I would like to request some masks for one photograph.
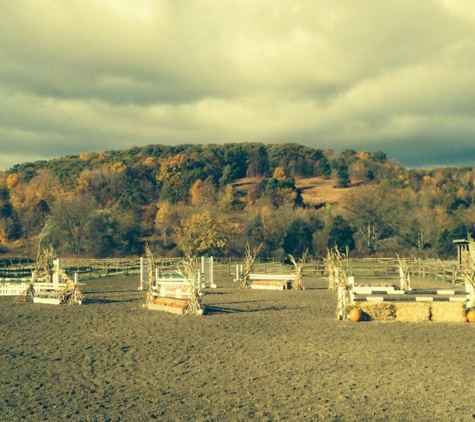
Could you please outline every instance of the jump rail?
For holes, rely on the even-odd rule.
[[[295,274],[279,274],[257,273],[249,273],[250,288],[253,289],[280,290],[286,290],[291,289],[292,283],[296,276]],[[236,269],[234,282],[241,282],[244,276],[242,263],[241,264],[236,265]]]
[[[296,277],[292,274],[250,274],[249,279],[251,283],[250,285],[251,289],[256,289],[279,290],[286,290],[291,289],[292,280]]]

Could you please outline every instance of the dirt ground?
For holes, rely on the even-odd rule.
[[[5,421],[251,421],[470,421],[475,419],[475,391],[471,385],[474,378],[475,324],[451,323],[352,322],[335,320],[336,293],[326,290],[326,279],[305,277],[306,291],[278,291],[242,290],[229,278],[217,279],[218,289],[206,290],[202,300],[208,312],[203,316],[180,316],[142,309],[146,293],[138,290],[138,278],[104,279],[86,281],[82,289],[86,299],[82,306],[59,306],[28,303],[15,303],[11,297],[0,297],[1,342],[0,347],[0,420]]]

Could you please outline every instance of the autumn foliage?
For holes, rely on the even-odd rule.
[[[324,256],[328,247],[348,248],[352,254],[442,256],[454,256],[453,239],[466,237],[475,231],[475,170],[469,167],[457,168],[407,169],[392,161],[381,151],[325,151],[296,144],[238,143],[240,144],[167,146],[157,144],[120,151],[85,152],[81,155],[17,165],[0,174],[0,253],[34,255],[39,241],[52,244],[61,255],[116,256],[143,254],[146,242],[160,255],[177,256],[187,254],[242,255],[245,244],[262,245],[261,255],[281,259],[289,254],[299,256],[308,249],[310,256]]]

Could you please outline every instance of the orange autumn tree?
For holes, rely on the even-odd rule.
[[[213,181],[211,177],[208,177],[205,181],[199,179],[194,183],[190,189],[190,203],[195,206],[198,206],[206,204],[213,204],[217,202],[218,198],[217,192]]]
[[[203,212],[191,215],[189,218],[183,219],[177,235],[178,244],[185,254],[192,256],[203,255],[221,255],[227,246],[228,238],[221,218],[212,216],[210,211],[207,210]]]

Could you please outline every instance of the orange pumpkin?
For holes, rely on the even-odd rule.
[[[467,313],[467,318],[470,323],[474,323],[475,321],[475,311],[473,310],[472,310]]]
[[[356,307],[351,309],[349,316],[350,321],[355,322],[357,322],[361,320],[362,318],[362,312],[358,307],[357,309]]]
[[[468,319],[466,315],[462,315],[460,321],[461,322],[465,323],[468,322]]]

